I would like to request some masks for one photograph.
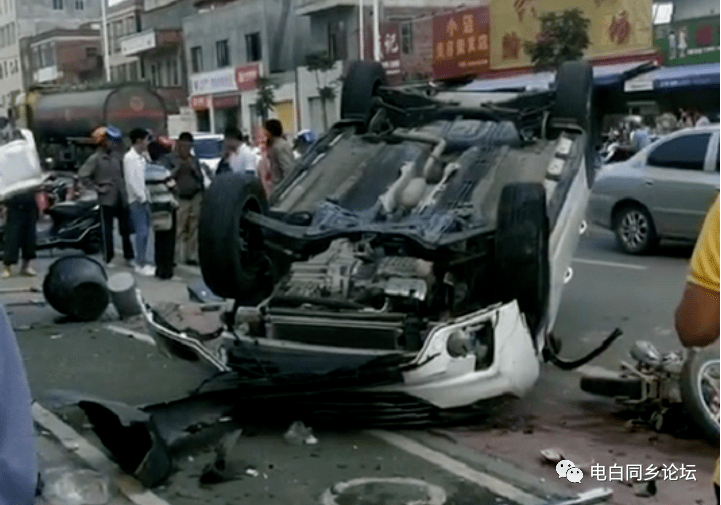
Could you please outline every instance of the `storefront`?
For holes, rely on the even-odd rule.
[[[248,121],[243,121],[243,101],[253,94],[257,89],[257,85],[260,69],[258,64],[253,64],[228,68],[192,75],[190,79],[190,104],[196,115],[199,130],[214,133],[222,133],[227,127],[248,128]]]

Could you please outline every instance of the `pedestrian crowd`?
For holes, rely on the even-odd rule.
[[[267,193],[290,172],[295,162],[293,147],[284,132],[280,121],[272,119],[265,122],[261,137],[261,155],[257,155],[251,144],[250,137],[233,126],[224,132],[223,154],[214,174],[193,153],[194,138],[190,132],[182,132],[175,142],[138,127],[128,133],[129,148],[124,152],[124,133],[112,126],[100,126],[91,133],[96,150],[79,169],[78,174],[83,187],[96,192],[100,211],[103,256],[106,266],[112,267],[115,254],[115,222],[120,236],[125,263],[139,275],[170,279],[177,264],[198,265],[198,230],[202,201],[207,179],[229,173],[256,173]],[[12,266],[17,264],[22,251],[21,274],[29,276],[37,275],[30,262],[35,258],[36,228],[39,216],[35,193],[23,193],[6,202],[6,217],[3,279],[12,276]],[[155,247],[154,257],[151,262],[148,247],[152,234]]]

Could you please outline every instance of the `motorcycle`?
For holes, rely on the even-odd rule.
[[[42,223],[38,224],[36,234],[36,249],[41,250],[57,248],[61,249],[70,248],[80,249],[87,254],[95,254],[102,251],[103,244],[101,224],[100,208],[96,200],[66,200],[68,188],[66,183],[55,183],[43,189],[50,205],[43,213],[51,218],[51,226]],[[3,246],[5,225],[0,227],[0,251],[4,250]]]
[[[621,360],[621,370],[616,372],[600,367],[586,367],[583,371],[580,386],[583,391],[596,395],[613,398],[619,403],[630,408],[639,414],[639,418],[657,431],[663,431],[669,419],[690,418],[709,442],[717,445],[719,441],[719,419],[720,405],[719,382],[719,355],[717,350],[693,349],[682,351],[660,353],[654,345],[646,341],[637,341],[632,348],[630,354],[633,364]]]

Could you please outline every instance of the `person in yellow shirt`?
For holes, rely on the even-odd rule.
[[[720,203],[718,195],[706,217],[692,256],[683,297],[675,313],[675,326],[681,342],[685,347],[705,347],[715,342],[721,334],[719,295],[719,282],[720,244],[721,236],[719,228]],[[717,458],[713,481],[718,503],[719,499],[719,460]]]

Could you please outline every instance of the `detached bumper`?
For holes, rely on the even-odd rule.
[[[201,336],[172,327],[158,313],[142,303],[145,318],[151,334],[164,354],[211,367],[233,379],[225,381],[226,387],[237,387],[239,397],[266,395],[307,394],[344,390],[391,395],[399,394],[408,395],[441,409],[469,406],[481,401],[507,396],[520,397],[534,385],[540,373],[538,356],[529,331],[516,303],[494,306],[438,326],[431,332],[420,352],[414,354],[310,345],[219,331],[217,335]],[[450,340],[468,342],[468,346],[453,346]]]

